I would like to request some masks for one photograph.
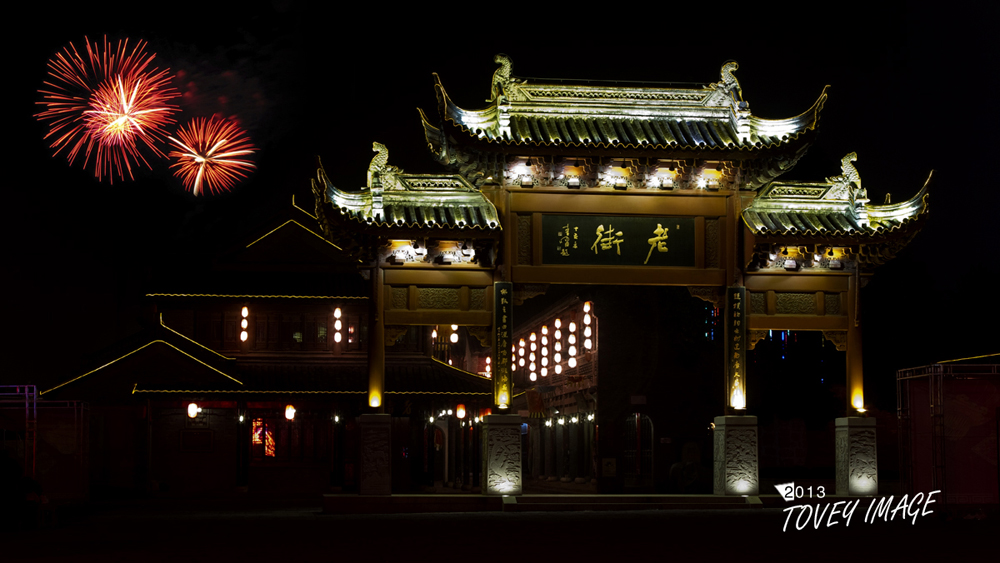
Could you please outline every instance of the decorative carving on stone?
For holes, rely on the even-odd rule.
[[[404,287],[392,287],[392,298],[391,309],[406,309],[408,305],[408,288]]]
[[[841,315],[840,306],[840,293],[834,293],[832,294],[828,293],[824,295],[824,299],[825,315]]]
[[[807,314],[811,315],[816,313],[815,300],[815,293],[776,292],[776,314]]]
[[[401,325],[384,325],[384,338],[385,346],[393,346],[402,335],[406,333],[409,327]]]
[[[743,417],[728,416],[724,417],[716,417],[713,441],[714,459],[714,493],[722,495],[755,495],[759,493],[756,417]]]
[[[422,309],[459,309],[459,292],[457,288],[419,288],[418,293],[418,307]]]
[[[466,326],[466,331],[477,339],[481,346],[488,348],[492,347],[492,341],[493,327],[487,326]]]
[[[474,288],[470,290],[470,310],[485,310],[485,289],[481,288]]]
[[[755,428],[735,428],[727,431],[725,450],[726,456],[726,489],[732,491],[742,491],[748,487],[757,488],[757,433]]]
[[[531,264],[531,215],[517,215],[517,235],[518,239],[517,252],[517,264]]]
[[[360,489],[360,494],[391,494],[391,482],[389,458],[390,446],[390,428],[389,424],[368,425],[363,422],[361,426],[362,438]]]
[[[823,335],[826,339],[828,341],[832,343],[838,351],[847,351],[847,331],[823,331]]]
[[[750,330],[748,333],[748,350],[754,350],[756,343],[767,337],[768,331],[766,330]]]
[[[877,494],[878,483],[876,445],[876,431],[873,419],[848,418],[837,418],[835,437],[836,483],[836,495],[841,496],[869,496]]]
[[[724,292],[722,288],[715,287],[695,286],[688,286],[688,291],[692,296],[703,300],[713,304],[716,307],[720,307],[724,299]]]
[[[875,430],[867,429],[852,432],[850,436],[849,452],[850,468],[850,476],[852,480],[864,479],[877,483],[876,436]]]
[[[706,267],[713,268],[717,268],[721,267],[721,263],[719,253],[719,219],[707,219],[705,223],[706,225],[706,239],[705,243],[706,255]]]
[[[485,468],[486,487],[488,492],[496,494],[521,494],[521,439],[519,425],[504,425],[497,427],[489,427],[486,431],[487,436]]]

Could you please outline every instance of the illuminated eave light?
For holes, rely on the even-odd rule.
[[[189,418],[193,419],[197,417],[199,413],[203,410],[195,403],[190,403],[187,407],[187,414]]]
[[[292,404],[287,404],[285,410],[285,418],[290,421],[294,419],[296,410]]]

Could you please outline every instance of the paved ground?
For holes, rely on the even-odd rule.
[[[787,514],[780,509],[540,513],[459,513],[391,515],[321,515],[318,501],[203,501],[199,503],[163,500],[94,505],[86,518],[59,527],[0,535],[0,561],[101,561],[154,563],[164,561],[267,561],[272,562],[339,561],[455,561],[471,560],[576,561],[617,561],[633,558],[649,561],[691,560],[780,561],[838,561],[863,559],[870,561],[957,561],[995,561],[998,518],[994,516],[981,519],[947,518],[941,513],[918,517],[915,524],[898,519],[866,525],[857,514],[851,524],[796,530],[794,517],[783,532]]]

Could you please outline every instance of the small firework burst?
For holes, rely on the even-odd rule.
[[[71,43],[49,61],[49,76],[40,92],[44,98],[38,104],[46,108],[34,117],[51,123],[44,139],[52,139],[51,146],[57,155],[65,149],[71,165],[82,149],[85,154],[84,168],[89,163],[92,151],[95,157],[95,176],[100,179],[107,175],[113,180],[115,174],[124,179],[126,171],[132,178],[132,165],[140,163],[150,166],[139,149],[144,147],[160,158],[164,156],[157,146],[166,136],[164,128],[175,121],[170,117],[180,109],[168,101],[180,94],[170,86],[173,77],[168,71],[150,67],[155,55],[144,52],[146,44],[141,41],[129,50],[128,40],[121,40],[113,49],[104,38],[103,48],[85,38],[86,56],[82,56]]]
[[[215,116],[208,119],[196,118],[178,128],[176,137],[169,137],[170,142],[181,150],[169,152],[169,157],[178,159],[170,168],[176,168],[175,175],[182,179],[184,188],[200,196],[204,191],[203,186],[213,193],[230,190],[240,178],[245,177],[248,171],[254,167],[253,163],[240,157],[252,155],[255,150],[245,132],[235,122]]]

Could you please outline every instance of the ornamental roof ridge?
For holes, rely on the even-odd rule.
[[[383,145],[375,142],[379,162],[369,167],[370,187],[355,191],[341,190],[331,182],[321,163],[312,184],[314,194],[317,198],[317,214],[324,231],[328,231],[330,219],[378,228],[418,228],[465,229],[489,231],[501,231],[498,213],[494,205],[476,188],[461,176],[436,174],[404,174],[395,170],[390,174],[384,174],[389,167],[380,157],[387,153]]]
[[[928,213],[929,186],[933,175],[932,170],[922,187],[914,196],[903,202],[870,205],[865,191],[855,186],[861,184],[858,177],[845,186],[842,175],[821,183],[774,182],[765,187],[742,213],[744,222],[757,236],[791,236],[804,238],[827,237],[842,237],[868,239],[878,239],[919,229],[919,223]],[[850,153],[845,161],[856,154]]]
[[[433,74],[441,118],[478,141],[509,146],[563,146],[608,149],[637,148],[657,150],[702,150],[711,149],[752,151],[775,148],[794,142],[818,126],[819,114],[827,99],[826,86],[810,108],[798,115],[784,119],[764,119],[752,115],[734,73],[739,65],[733,60],[722,65],[720,81],[696,88],[681,88],[674,84],[571,84],[552,80],[548,83],[512,76],[510,59],[499,54],[494,60],[501,65],[494,74],[491,97],[484,108],[471,110],[460,107],[451,100],[438,74]],[[441,151],[441,129],[432,125],[421,110],[426,137],[433,153]]]

